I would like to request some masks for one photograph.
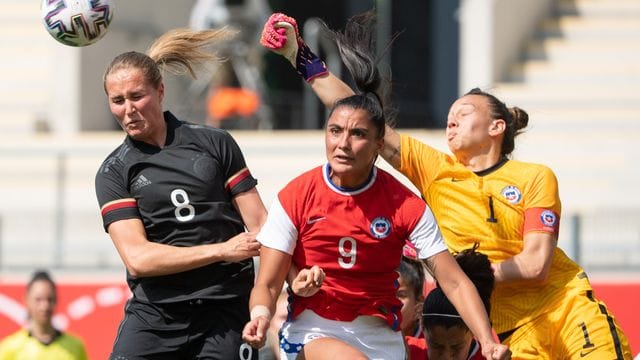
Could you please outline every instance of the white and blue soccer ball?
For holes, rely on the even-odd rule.
[[[114,6],[113,0],[41,0],[41,13],[43,23],[46,29],[52,37],[61,43],[70,46],[78,47],[85,46],[92,44],[104,36],[113,18]]]

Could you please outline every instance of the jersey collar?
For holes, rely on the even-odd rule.
[[[177,129],[181,126],[182,122],[175,117],[170,111],[165,111],[163,115],[166,125],[166,135],[164,148],[173,144],[178,136]],[[163,149],[153,145],[149,144],[145,142],[136,140],[128,136],[127,135],[127,140],[136,148],[142,152],[148,154],[154,154],[159,152]]]
[[[50,341],[48,342],[43,342],[38,339],[39,338],[34,337],[31,331],[32,330],[28,330],[28,336],[33,338],[42,344],[46,346],[47,346],[53,343],[57,339],[62,336],[62,332],[56,329],[54,329],[54,333]]]
[[[504,156],[500,158],[500,159],[496,164],[486,169],[479,171],[473,173],[477,175],[478,176],[483,176],[488,175],[496,171],[506,164],[509,159],[505,156]]]
[[[336,185],[331,179],[330,175],[331,173],[331,168],[328,162],[322,167],[324,179],[329,188],[335,192],[344,195],[348,195],[353,196],[361,193],[365,191],[371,187],[375,182],[377,175],[377,167],[373,166],[371,171],[366,181],[362,184],[356,187],[344,187]]]

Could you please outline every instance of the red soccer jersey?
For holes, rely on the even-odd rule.
[[[418,250],[418,258],[425,259],[446,249],[432,213],[424,202],[387,172],[374,167],[369,180],[363,185],[355,189],[341,188],[332,183],[329,176],[330,168],[328,164],[305,173],[293,180],[281,191],[271,207],[268,218],[257,239],[265,246],[291,254],[293,263],[300,269],[317,265],[324,269],[326,277],[319,292],[311,297],[293,297],[290,315],[294,318],[305,309],[310,309],[324,318],[342,321],[351,321],[359,315],[370,315],[382,317],[395,329],[399,325],[401,302],[396,298],[397,272],[405,240],[409,239]]]

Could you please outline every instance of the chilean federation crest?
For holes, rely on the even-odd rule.
[[[514,205],[518,203],[522,198],[522,193],[516,186],[510,185],[502,189],[501,194],[510,204]]]
[[[387,218],[383,217],[377,217],[371,222],[370,229],[372,235],[377,238],[380,239],[387,237],[391,231],[391,223]]]
[[[545,210],[541,213],[540,218],[542,223],[546,226],[551,227],[555,226],[557,221],[557,217],[553,211],[549,210]]]

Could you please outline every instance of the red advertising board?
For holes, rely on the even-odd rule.
[[[117,330],[118,325],[123,316],[124,304],[131,294],[125,283],[66,283],[58,282],[58,301],[57,310],[53,320],[56,327],[82,338],[85,344],[90,359],[107,359]],[[0,339],[19,329],[24,323],[26,316],[24,301],[25,284],[0,284]]]
[[[94,283],[90,282],[82,283],[70,283],[58,282],[59,302],[54,322],[59,328],[79,336],[84,340],[90,359],[107,359],[119,323],[122,318],[124,305],[130,294],[129,290],[124,283]],[[636,309],[640,296],[640,282],[629,282],[615,283],[599,282],[593,284],[596,296],[605,302],[618,321],[629,339],[634,355],[640,353],[640,314]],[[24,323],[25,312],[23,303],[25,284],[0,284],[0,339],[15,331]]]

